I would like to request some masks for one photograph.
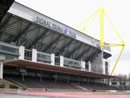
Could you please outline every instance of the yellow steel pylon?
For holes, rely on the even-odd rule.
[[[122,48],[118,57],[112,70],[111,75],[112,75],[118,62],[121,55],[124,49],[125,45],[124,41],[122,39],[119,34],[110,20],[106,14],[103,8],[100,9],[95,12],[95,13],[90,16],[84,21],[79,25],[75,28],[78,29],[82,24],[86,22],[92,17],[98,13],[100,13],[100,39],[101,49],[104,50],[104,47],[109,47],[118,46],[122,46]],[[104,44],[104,15],[105,15],[112,26],[117,35],[121,41],[122,44],[114,44],[110,43],[106,44],[108,45]]]

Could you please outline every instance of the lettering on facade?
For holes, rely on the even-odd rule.
[[[64,34],[69,36],[73,38],[76,38],[76,34],[68,29],[69,28],[65,27],[64,28],[55,24],[50,22],[38,17],[35,17],[35,18],[34,22],[38,24],[42,25],[53,30]]]

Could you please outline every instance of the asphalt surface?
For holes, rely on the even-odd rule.
[[[59,97],[49,97],[39,96],[35,96],[25,95],[13,94],[8,94],[0,93],[0,98],[61,98]]]
[[[88,92],[89,93],[85,92],[26,92],[26,93],[24,92],[20,94],[14,93],[9,93],[11,94],[7,93],[0,93],[0,98],[130,98],[130,94],[129,92],[125,93],[127,92],[112,93],[106,92],[107,93],[103,92],[98,92],[100,93],[96,92],[98,93]],[[49,96],[51,97],[46,97]]]

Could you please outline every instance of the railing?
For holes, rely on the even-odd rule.
[[[1,43],[0,41],[0,60],[17,60],[19,57],[19,47],[17,46],[12,45],[5,43]],[[36,61],[39,62],[47,64],[51,64],[52,63],[51,58],[51,54],[40,52],[38,51],[37,53],[37,57]],[[79,69],[82,69],[81,65],[81,61],[79,61],[67,58],[64,57],[64,66],[67,67]],[[26,49],[24,51],[24,58],[25,60],[29,60],[32,61],[32,50]],[[54,65],[60,66],[60,57],[58,56],[54,56],[55,58],[55,63]],[[89,67],[87,63],[86,62],[85,69],[86,67],[85,71],[86,70],[90,69],[87,67]]]
[[[87,63],[85,63],[85,70],[89,70],[89,64]]]
[[[42,52],[38,52],[37,55],[37,62],[40,62],[50,64],[51,62],[51,54],[44,53]]]
[[[27,60],[32,60],[32,50],[25,49],[25,57],[23,57]]]
[[[56,56],[55,57],[55,65],[61,66],[60,65],[60,57]]]
[[[76,60],[73,60],[68,58],[64,58],[64,66],[73,68],[80,69],[81,69],[81,62]]]
[[[5,78],[4,80],[8,82],[13,85],[16,85],[14,86],[21,88],[25,88],[23,89],[28,88],[26,86],[10,78],[6,77]]]

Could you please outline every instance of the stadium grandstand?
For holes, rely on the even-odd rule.
[[[109,79],[118,77],[114,76],[110,76],[110,63],[108,59],[111,55],[110,47],[105,47],[103,52],[98,40],[92,37],[70,27],[49,17],[27,7],[14,1],[12,5],[6,14],[2,14],[0,26],[0,76],[1,80],[11,83],[21,88],[28,89],[39,89],[56,90],[60,89],[67,90],[91,90],[96,89],[101,90],[105,90],[118,89],[113,87],[109,86]]]

